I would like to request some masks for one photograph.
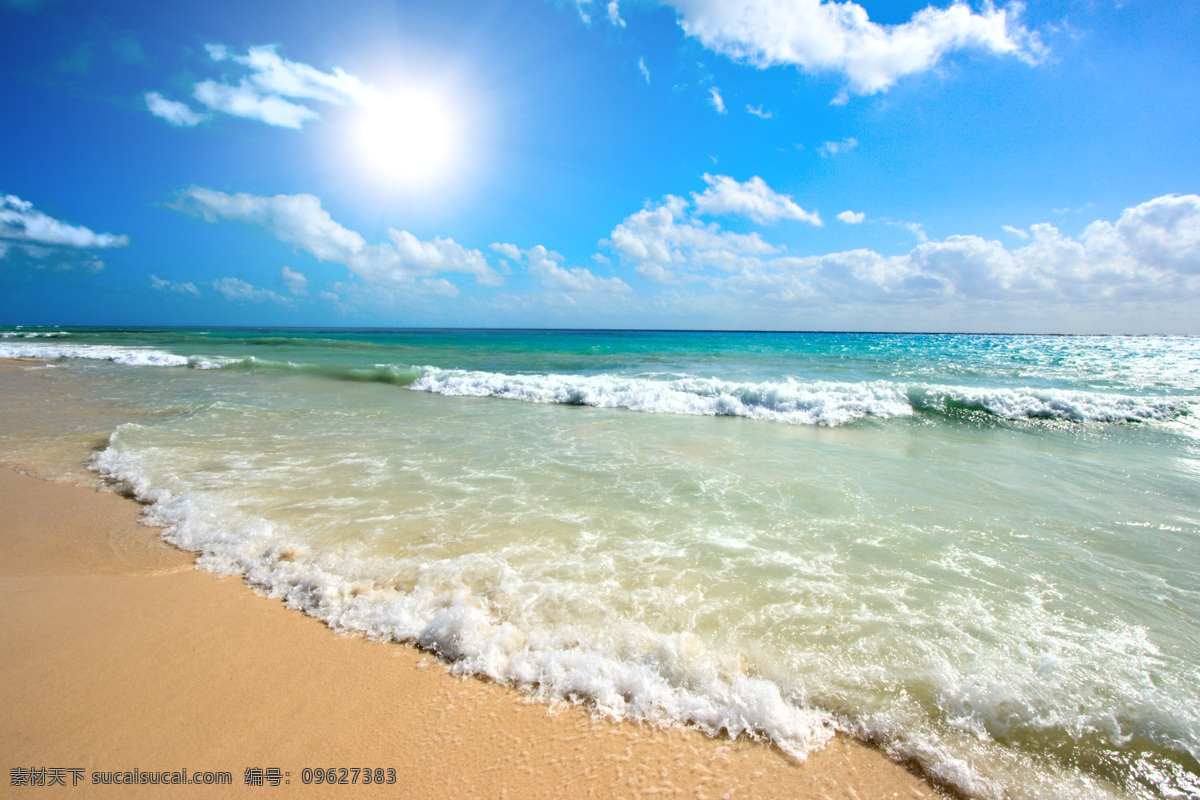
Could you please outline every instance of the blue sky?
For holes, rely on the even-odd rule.
[[[665,2],[355,2],[345,9],[315,2],[77,3],[64,0],[0,0],[0,324],[323,325],[1200,333],[1200,6],[1192,2],[1057,0],[1027,4],[693,0]]]

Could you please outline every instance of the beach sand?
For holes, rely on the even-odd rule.
[[[816,800],[938,797],[934,789],[872,748],[842,736],[800,764],[761,742],[710,738],[698,732],[594,719],[583,706],[546,707],[505,686],[450,676],[437,660],[410,647],[332,633],[323,623],[256,594],[239,580],[196,571],[190,555],[160,542],[154,530],[139,523],[139,504],[120,496],[0,469],[0,747],[5,796],[25,796],[27,790],[11,786],[15,769],[60,769],[67,787],[44,790],[76,797],[257,796],[296,797],[619,797],[646,796],[804,798]],[[233,786],[92,786],[93,772],[146,771],[230,772]],[[395,784],[332,787],[302,783],[304,768],[394,768]],[[246,786],[246,768],[278,768],[287,786]],[[80,770],[75,789],[70,769]],[[0,373],[23,367],[7,363]]]

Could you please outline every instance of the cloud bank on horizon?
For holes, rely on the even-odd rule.
[[[156,295],[189,318],[337,323],[663,327],[811,327],[937,329],[1158,329],[1200,332],[1187,306],[1200,298],[1200,200],[1183,169],[1152,159],[1153,181],[1135,163],[1092,218],[1006,181],[997,163],[1042,177],[1064,144],[1006,115],[1023,97],[995,97],[1011,82],[1044,93],[1077,91],[1061,65],[1095,53],[1065,20],[1076,4],[1039,19],[1021,3],[928,5],[903,18],[874,21],[866,4],[820,0],[666,0],[656,5],[575,0],[576,19],[551,4],[529,3],[541,31],[572,41],[556,52],[559,77],[524,62],[496,62],[500,38],[472,73],[471,57],[386,64],[398,41],[368,25],[354,30],[375,48],[347,48],[345,30],[298,56],[285,23],[276,39],[239,36],[231,24],[190,55],[184,41],[142,58],[156,67],[130,80],[93,58],[40,66],[28,54],[11,57],[29,73],[56,69],[98,82],[127,80],[110,124],[127,138],[80,158],[127,165],[108,186],[18,170],[7,176],[0,204],[0,280],[17,294],[63,297],[76,273],[82,298],[95,290]],[[479,184],[465,203],[450,201],[450,173],[430,171],[422,182],[400,187],[393,175],[456,156],[439,113],[457,109],[462,137],[494,137],[484,171],[459,167],[454,181]],[[1055,185],[1086,209],[1087,191],[1126,172],[1111,159],[1107,174],[1081,162]],[[436,32],[461,10],[409,12],[413,26],[447,47]],[[609,62],[625,66],[610,79],[606,105],[577,92]],[[521,77],[469,94],[449,88],[507,69]],[[138,47],[152,35],[127,17],[110,24]],[[1097,152],[1129,153],[1080,120]],[[372,163],[351,161],[377,120]],[[1064,127],[1071,112],[1044,104],[1033,112]],[[1097,16],[1090,37],[1118,31],[1120,19]],[[54,20],[51,6],[6,21]],[[120,270],[106,270],[98,251],[117,253]],[[515,101],[537,79],[544,96]],[[951,188],[959,182],[986,189],[959,197]],[[139,154],[170,167],[138,170]],[[16,133],[37,150],[36,125]],[[33,103],[23,120],[56,113]],[[1181,30],[1179,59],[1192,54]],[[960,133],[981,131],[978,146]],[[144,309],[125,307],[132,323]]]
[[[659,284],[701,283],[749,305],[921,304],[968,300],[1056,304],[1080,302],[1112,304],[1159,299],[1200,299],[1200,195],[1163,196],[1127,209],[1115,222],[1094,220],[1076,240],[1049,223],[1035,223],[1026,230],[1005,226],[1027,244],[1014,249],[976,235],[954,235],[940,241],[925,241],[903,255],[889,256],[867,249],[794,257],[758,233],[734,233],[700,217],[743,216],[765,225],[786,218],[820,226],[821,220],[770,189],[760,177],[740,183],[728,176],[704,174],[708,189],[692,195],[692,202],[670,195],[624,218],[601,243],[641,277]],[[423,243],[407,231],[389,230],[390,242],[371,246],[361,235],[336,223],[312,195],[262,197],[194,187],[184,191],[175,207],[213,222],[232,221],[261,225],[282,242],[323,260],[341,264],[371,289],[445,293],[445,285],[433,277],[442,272],[469,273],[480,285],[499,286],[504,280],[483,253],[442,238]],[[546,287],[566,292],[629,293],[631,287],[619,278],[600,279],[584,267],[562,268],[563,256],[539,245],[523,250],[509,243],[492,243],[489,248],[537,276]],[[241,281],[219,290],[229,299],[260,299]],[[307,279],[284,266],[288,286],[307,287]],[[862,215],[842,212],[848,222],[860,224]]]

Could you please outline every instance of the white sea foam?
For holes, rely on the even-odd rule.
[[[111,346],[106,345],[21,343],[6,342],[0,344],[0,357],[40,359],[47,360],[70,359],[102,360],[127,365],[150,366],[188,366],[189,358],[163,351],[146,348]]]
[[[469,555],[419,564],[363,560],[339,554],[313,552],[304,543],[292,542],[268,520],[238,513],[201,490],[174,491],[152,485],[137,453],[113,446],[93,456],[92,467],[107,479],[127,487],[139,500],[148,503],[147,522],[165,527],[163,538],[184,549],[199,552],[198,565],[213,572],[243,575],[249,583],[340,630],[360,632],[373,637],[413,643],[448,660],[454,673],[479,675],[526,688],[545,700],[585,701],[605,716],[664,724],[690,724],[708,732],[767,738],[800,759],[829,740],[835,731],[834,717],[826,712],[800,706],[786,698],[774,682],[744,673],[736,662],[711,651],[693,635],[660,633],[632,623],[586,634],[561,628],[519,627],[499,617],[486,598],[464,591],[463,577],[483,571],[494,575],[494,595],[536,594],[537,588],[506,567],[502,556]],[[400,588],[391,576],[399,569],[410,575]]]
[[[1053,389],[985,389],[878,381],[858,383],[781,381],[756,383],[727,381],[715,378],[678,378],[666,380],[608,374],[592,375],[511,375],[490,372],[446,370],[425,366],[423,376],[412,383],[411,389],[446,395],[488,397],[537,402],[626,409],[658,413],[745,417],[797,424],[841,425],[865,417],[891,418],[921,412],[981,411],[1007,419],[1056,419],[1073,421],[1117,423],[1173,419],[1188,412],[1189,399],[1138,396]]]
[[[739,417],[788,423],[837,426],[868,417],[886,419],[922,413],[981,412],[1008,420],[1048,419],[1075,422],[1119,423],[1178,420],[1189,416],[1197,397],[1138,395],[1045,388],[985,388],[888,381],[850,382],[801,381],[794,379],[758,382],[735,382],[717,378],[637,376],[608,373],[585,375],[557,374],[513,374],[377,364],[367,369],[260,360],[255,357],[184,356],[152,348],[81,344],[16,342],[0,341],[0,357],[13,358],[102,360],[125,365],[218,369],[235,366],[305,372],[335,379],[397,383],[415,390],[450,396],[492,397],[530,402],[626,409],[652,413]]]
[[[718,651],[691,633],[662,631],[628,620],[589,626],[520,612],[547,596],[588,590],[515,570],[502,549],[432,559],[356,557],[347,550],[309,545],[303,532],[236,509],[226,496],[195,488],[174,474],[167,452],[123,446],[122,430],[92,459],[93,468],[149,504],[145,515],[173,544],[199,553],[199,566],[217,573],[243,575],[249,583],[338,629],[417,645],[446,659],[455,673],[479,675],[522,687],[545,700],[585,701],[602,715],[767,738],[800,758],[824,744],[836,728],[878,743],[899,760],[919,762],[929,775],[972,798],[1120,798],[1120,791],[1073,770],[1034,760],[995,742],[1008,736],[1059,730],[1076,739],[1094,734],[1122,742],[1138,735],[1195,757],[1200,734],[1200,714],[1175,692],[1155,687],[1163,659],[1142,628],[1094,629],[1057,615],[1040,595],[997,608],[972,592],[934,619],[918,608],[907,612],[908,624],[895,627],[896,597],[886,596],[893,576],[881,573],[855,589],[863,603],[853,622],[894,629],[883,643],[872,636],[844,662],[813,654],[810,680],[788,667],[786,678],[749,669],[736,653]],[[906,694],[849,709],[837,698],[879,696],[871,685],[905,678],[881,673],[888,648],[904,649],[916,680],[946,716],[939,724]],[[841,581],[824,581],[812,590],[829,600],[848,589]],[[968,555],[952,547],[948,561]],[[1003,564],[980,562],[985,569],[1003,569]]]
[[[25,342],[0,342],[0,358],[20,358],[44,360],[76,359],[106,361],[129,366],[173,367],[193,367],[199,369],[215,369],[240,361],[240,359],[200,356],[183,356],[164,351],[146,347],[98,345],[65,343],[27,343]]]
[[[17,331],[10,331],[0,332],[0,338],[6,339],[21,338],[25,339],[48,338],[59,338],[69,336],[69,332],[62,331],[30,332],[15,330]]]

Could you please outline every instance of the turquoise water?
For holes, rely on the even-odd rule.
[[[418,644],[443,656],[456,672],[488,675],[547,698],[584,701],[603,714],[764,737],[801,756],[840,729],[870,741],[971,797],[1186,797],[1200,795],[1200,385],[1200,340],[1192,338],[529,331],[66,330],[6,329],[0,355],[50,359],[21,377],[78,414],[55,427],[81,439],[99,433],[92,470],[149,502],[147,514],[206,568],[234,574],[339,628]],[[12,439],[6,460],[21,467],[39,456]]]

